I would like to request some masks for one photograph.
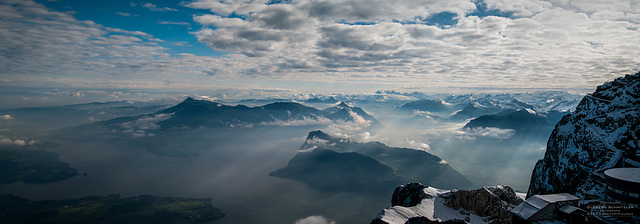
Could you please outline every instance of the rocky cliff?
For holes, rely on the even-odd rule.
[[[637,161],[640,153],[638,137],[640,126],[640,72],[634,75],[627,75],[599,86],[595,92],[584,97],[573,113],[565,116],[555,127],[547,143],[547,148],[544,158],[537,162],[533,171],[527,196],[563,192],[571,193],[583,198],[604,198],[604,184],[603,171],[610,168],[624,166],[627,161]]]

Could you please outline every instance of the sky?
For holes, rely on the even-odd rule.
[[[246,1],[224,0],[149,1],[21,0],[0,0],[0,100],[7,102],[46,100],[55,97],[79,98],[91,96],[113,99],[150,94],[194,93],[219,97],[246,97],[313,92],[365,93],[383,89],[408,92],[503,91],[526,91],[538,89],[591,91],[604,82],[640,70],[640,0],[323,0],[268,0]]]

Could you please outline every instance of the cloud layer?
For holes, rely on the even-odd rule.
[[[402,90],[433,90],[439,88],[537,88],[589,89],[622,74],[634,72],[640,68],[640,5],[631,1],[573,1],[569,0],[529,1],[467,0],[439,1],[433,0],[403,1],[322,0],[266,1],[198,0],[184,2],[180,5],[159,6],[148,3],[138,5],[153,11],[174,11],[180,8],[207,9],[208,13],[195,14],[193,20],[203,26],[191,32],[199,40],[223,56],[201,56],[189,54],[172,54],[162,46],[163,41],[147,33],[102,26],[91,21],[79,21],[71,14],[54,11],[32,1],[1,0],[0,8],[0,64],[4,69],[0,74],[0,84],[6,86],[47,86],[138,89],[143,88],[197,90],[234,89],[264,89],[304,90],[317,85],[298,85],[302,83],[328,83],[337,89],[370,88],[381,86]],[[160,23],[172,23],[159,19]]]
[[[633,53],[640,49],[639,35],[640,7],[628,1],[610,2],[556,1],[498,1],[490,0],[475,2],[462,0],[450,1],[367,1],[354,0],[292,1],[276,4],[265,1],[233,1],[197,0],[185,6],[210,10],[213,14],[195,16],[195,21],[209,27],[196,32],[198,39],[214,49],[254,57],[262,57],[274,63],[270,70],[259,70],[260,73],[339,72],[344,77],[353,79],[364,78],[374,80],[421,80],[435,84],[463,86],[470,82],[477,86],[506,85],[560,86],[569,81],[574,85],[590,85],[601,82],[598,77],[620,72],[630,72],[640,67],[639,58]],[[450,26],[429,25],[447,12],[458,22]],[[475,16],[481,6],[494,14],[507,16]]]

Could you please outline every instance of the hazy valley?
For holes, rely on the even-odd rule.
[[[0,191],[33,200],[66,199],[97,195],[119,194],[125,197],[149,194],[159,196],[213,198],[213,205],[227,215],[215,223],[261,222],[274,223],[290,223],[309,216],[321,215],[339,223],[367,222],[388,204],[388,196],[397,185],[415,181],[445,189],[472,189],[480,186],[502,184],[509,185],[522,192],[526,192],[533,165],[543,156],[546,139],[559,116],[572,110],[581,96],[560,92],[541,92],[526,94],[485,94],[453,95],[403,94],[392,92],[380,92],[372,95],[342,95],[318,96],[302,102],[283,99],[231,102],[214,102],[190,98],[172,105],[150,105],[144,102],[115,102],[53,107],[13,109],[0,112],[13,118],[2,121],[4,148],[16,150],[44,150],[58,154],[61,161],[76,169],[79,175],[63,180],[41,184],[19,182],[0,185]],[[314,153],[330,153],[312,160],[300,158]],[[457,174],[460,180],[451,179],[452,172]],[[449,177],[437,180],[437,174]]]

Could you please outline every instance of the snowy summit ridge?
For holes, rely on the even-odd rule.
[[[549,139],[544,158],[538,161],[533,171],[527,196],[539,194],[561,193],[565,192],[584,197],[590,196],[604,199],[604,179],[603,172],[607,169],[624,166],[625,161],[638,161],[640,153],[638,137],[640,128],[640,72],[633,75],[627,75],[599,86],[595,92],[584,97],[573,113],[565,116],[556,126]]]

